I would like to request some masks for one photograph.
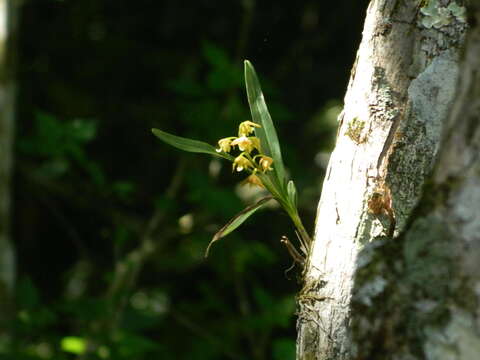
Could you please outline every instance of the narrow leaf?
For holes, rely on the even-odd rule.
[[[244,65],[246,87],[247,95],[253,121],[261,125],[261,128],[255,128],[255,133],[260,138],[262,145],[262,153],[273,158],[274,162],[273,167],[279,183],[284,188],[286,180],[285,175],[284,166],[277,134],[267,107],[264,98],[258,78],[252,64],[247,60],[245,60]]]
[[[272,196],[268,196],[261,199],[256,203],[246,208],[239,213],[234,217],[224,226],[216,233],[206,249],[205,257],[208,257],[209,251],[213,243],[219,240],[232,232],[237,228],[254,213],[260,208],[267,202],[273,198]]]
[[[297,193],[295,185],[293,181],[291,180],[290,180],[287,185],[287,190],[289,199],[292,205],[296,208],[297,206]]]
[[[156,136],[161,140],[170,145],[182,150],[189,152],[200,153],[204,153],[216,156],[219,156],[229,160],[233,161],[233,157],[223,152],[217,152],[215,148],[211,145],[207,143],[200,141],[177,136],[167,133],[158,129],[152,129],[152,133]]]

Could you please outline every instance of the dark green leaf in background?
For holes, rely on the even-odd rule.
[[[22,9],[18,44],[16,81],[19,91],[16,119],[13,227],[19,277],[11,310],[11,340],[0,343],[0,360],[68,360],[73,358],[123,360],[176,359],[180,360],[261,359],[286,360],[295,358],[294,294],[299,288],[283,275],[291,260],[277,239],[291,229],[285,216],[271,211],[256,212],[257,221],[229,234],[227,241],[214,249],[215,260],[204,262],[205,247],[215,232],[244,207],[245,198],[232,189],[245,173],[231,174],[231,165],[216,157],[179,154],[152,140],[145,128],[177,129],[171,133],[211,144],[207,153],[211,155],[218,139],[235,134],[239,123],[253,117],[245,104],[245,78],[241,60],[255,54],[255,64],[281,144],[282,159],[295,179],[301,212],[313,220],[324,168],[311,161],[318,151],[332,151],[341,101],[329,105],[328,100],[342,98],[354,50],[359,40],[366,2],[343,2],[354,10],[342,14],[339,4],[304,2],[250,6],[253,1],[242,1],[233,5],[220,2],[191,2],[187,8],[178,2],[157,2],[151,5],[118,6],[117,2],[28,1]],[[267,154],[275,159],[274,170],[257,174],[289,214],[293,213],[292,189],[277,171],[282,165],[269,148]],[[95,341],[81,357],[62,350],[61,340],[72,336]],[[314,30],[334,15],[342,24],[344,45],[338,53],[338,27],[323,26],[321,33]],[[155,251],[138,265],[130,262],[151,242]],[[166,312],[151,297],[158,291],[173,302]],[[180,219],[187,214],[195,221],[188,233],[181,231]],[[311,54],[319,54],[315,62],[326,71],[314,71]],[[296,40],[292,44],[272,40],[288,37]],[[146,225],[156,223],[155,231],[148,233]],[[185,172],[174,169],[185,160]],[[24,26],[42,31],[21,31]],[[150,346],[144,339],[154,342],[158,346]],[[126,269],[124,278],[117,270]],[[291,18],[303,20],[301,26]]]
[[[295,359],[296,344],[294,340],[287,338],[280,338],[275,341],[273,345],[273,360],[284,360]]]

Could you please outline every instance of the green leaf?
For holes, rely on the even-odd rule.
[[[217,46],[213,43],[206,41],[202,43],[202,52],[204,57],[209,64],[213,67],[223,69],[229,67],[230,61],[227,54],[225,50]]]
[[[97,125],[93,120],[77,118],[63,126],[69,132],[72,139],[80,142],[89,142],[95,138],[97,131]]]
[[[284,189],[286,181],[284,166],[277,134],[267,107],[264,98],[258,78],[252,64],[247,60],[245,60],[244,65],[246,87],[247,95],[252,117],[252,121],[261,125],[261,128],[255,128],[256,135],[260,138],[262,146],[262,153],[273,158],[274,162],[273,167],[280,186]]]
[[[279,338],[274,341],[273,346],[273,359],[276,360],[295,359],[296,344],[295,341],[289,338]]]
[[[73,336],[67,336],[61,339],[61,348],[63,351],[75,354],[82,354],[85,352],[86,348],[86,342],[84,338]]]
[[[237,228],[253,214],[267,202],[273,198],[272,196],[268,196],[261,199],[256,203],[246,208],[234,217],[224,226],[216,233],[206,249],[205,257],[208,257],[209,251],[213,243],[219,240],[232,232]]]
[[[30,278],[23,278],[18,281],[17,288],[17,307],[21,309],[23,308],[25,309],[32,310],[36,308],[36,307],[40,305],[40,297],[38,289],[35,286],[33,282]]]
[[[295,185],[293,181],[291,180],[290,180],[287,185],[287,191],[289,199],[292,205],[296,208],[297,206],[297,193]]]
[[[222,157],[231,161],[235,159],[231,156],[223,152],[217,152],[215,148],[209,144],[201,141],[195,140],[190,139],[177,136],[167,133],[158,129],[152,129],[152,133],[156,136],[161,140],[170,145],[182,150],[189,152],[198,153],[204,153],[216,156]]]

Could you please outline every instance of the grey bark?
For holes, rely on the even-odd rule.
[[[11,186],[13,154],[14,120],[15,96],[15,80],[13,68],[14,59],[13,54],[13,41],[15,25],[16,1],[0,0],[0,340],[4,340],[5,335],[8,339],[8,325],[11,315],[12,297],[15,275],[15,258],[11,238],[10,225],[11,215]]]
[[[475,360],[480,358],[480,28],[480,1],[475,1],[471,13],[475,19],[475,25],[469,32],[456,99],[445,126],[443,139],[437,163],[419,204],[402,235],[397,239],[380,239],[363,249],[359,257],[360,264],[355,281],[352,318],[352,339],[355,346],[354,359],[383,359]],[[374,285],[379,283],[382,278],[382,286],[373,291]]]
[[[344,109],[339,118],[339,131],[336,145],[328,166],[318,210],[314,242],[305,273],[305,284],[298,297],[298,318],[297,359],[351,359],[356,349],[349,334],[351,315],[352,288],[356,286],[356,299],[369,304],[372,293],[381,293],[388,281],[379,274],[361,288],[354,281],[355,272],[365,259],[360,253],[369,243],[377,244],[380,237],[391,240],[405,228],[409,216],[420,198],[422,186],[433,165],[440,143],[442,127],[446,120],[455,95],[459,70],[459,56],[466,28],[466,20],[461,5],[452,1],[432,0],[428,2],[373,0],[368,8],[362,40],[352,72],[346,96]]]

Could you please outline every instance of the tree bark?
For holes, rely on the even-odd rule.
[[[12,297],[15,275],[15,258],[10,233],[10,220],[11,184],[13,156],[14,119],[15,97],[15,78],[13,68],[14,61],[12,48],[15,23],[15,10],[16,0],[0,0],[0,341],[4,340],[4,336],[9,336],[8,331],[10,318],[12,314]]]
[[[472,2],[472,14],[475,18],[475,24],[469,33],[456,98],[445,126],[443,139],[437,163],[419,204],[410,219],[404,233],[397,240],[381,239],[364,248],[358,258],[359,264],[354,287],[352,321],[352,338],[354,345],[354,359],[386,359],[477,360],[480,355],[480,71],[480,1]]]
[[[373,0],[368,7],[362,40],[352,72],[345,99],[344,109],[339,119],[337,142],[328,166],[318,210],[314,241],[305,272],[305,284],[298,297],[298,318],[297,359],[351,359],[358,350],[348,332],[352,319],[351,314],[352,288],[356,286],[356,298],[370,304],[372,294],[381,293],[386,285],[386,279],[380,274],[362,287],[354,283],[355,271],[369,261],[359,253],[369,244],[379,244],[378,237],[392,241],[405,227],[409,216],[420,198],[422,186],[433,165],[440,143],[442,127],[446,120],[455,94],[459,71],[459,57],[467,24],[459,3],[456,9],[453,1],[433,0],[422,2],[386,0]]]

